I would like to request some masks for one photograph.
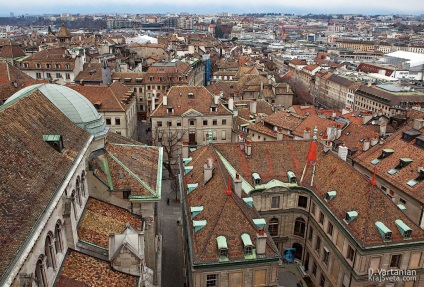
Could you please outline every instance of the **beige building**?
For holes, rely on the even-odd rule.
[[[151,115],[152,129],[152,137],[154,142],[165,142],[169,135],[176,135],[179,142],[188,142],[188,146],[195,147],[205,145],[210,141],[222,143],[223,142],[231,142],[232,112],[223,106],[220,101],[220,96],[211,94],[205,87],[179,86],[174,86],[163,96],[159,106],[155,109]]]

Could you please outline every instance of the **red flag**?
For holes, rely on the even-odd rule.
[[[373,176],[371,182],[370,180],[371,185],[375,186],[376,184],[376,167],[374,167],[374,171]]]
[[[312,141],[308,152],[307,159],[307,165],[314,165],[316,162],[316,142],[314,141]]]

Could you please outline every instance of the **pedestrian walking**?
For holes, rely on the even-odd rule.
[[[168,206],[170,203],[170,199],[168,197],[166,201],[167,203]]]

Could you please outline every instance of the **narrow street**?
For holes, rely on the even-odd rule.
[[[184,286],[183,268],[184,268],[182,241],[181,210],[181,206],[180,202],[175,201],[175,193],[171,188],[171,181],[167,177],[167,173],[164,169],[164,174],[165,174],[162,187],[162,199],[159,208],[161,224],[161,231],[163,240],[162,243],[162,287],[167,287]],[[169,206],[166,202],[169,197]],[[179,219],[180,225],[176,224]]]

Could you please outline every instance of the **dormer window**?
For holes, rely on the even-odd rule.
[[[192,93],[188,93],[188,98],[190,99],[194,99],[194,94]]]
[[[210,110],[212,112],[216,112],[217,111],[217,107],[211,107]]]
[[[422,167],[421,166],[418,170],[418,177],[416,177],[416,178],[409,181],[407,183],[408,186],[412,187],[421,182],[424,180],[424,168]]]
[[[401,220],[397,219],[399,220],[395,220],[395,222],[398,228],[404,239],[411,239],[412,235],[412,229],[408,226]]]
[[[51,65],[50,64],[46,64],[46,68],[49,69],[51,68]]]
[[[217,240],[218,254],[220,260],[228,260],[228,248],[226,238],[225,236],[219,236],[215,239]]]
[[[174,109],[172,108],[167,108],[167,113],[173,113],[174,111]]]
[[[258,185],[262,184],[261,178],[260,177],[258,173],[253,173],[252,175],[254,184],[255,186]]]
[[[394,153],[394,150],[392,149],[383,149],[381,155],[376,159],[380,161],[392,154]]]
[[[28,63],[24,63],[23,65],[26,69],[27,67],[28,69],[29,65]]]
[[[37,69],[40,69],[41,68],[41,64],[37,63],[36,66]]]
[[[55,65],[56,69],[60,69],[61,67],[61,65],[59,64],[57,64]]]
[[[68,64],[66,64],[65,67],[65,69],[69,70],[70,69],[70,65]]]
[[[385,224],[380,221],[377,221],[375,224],[381,236],[384,241],[390,241],[392,236],[392,232],[389,228],[385,226]]]
[[[43,140],[48,144],[53,147],[56,151],[61,152],[65,151],[64,150],[63,140],[61,135],[43,135]]]
[[[335,190],[327,192],[325,196],[325,200],[328,202],[331,201],[336,195],[338,193]]]
[[[349,223],[355,219],[358,215],[359,214],[355,211],[348,211],[347,213],[346,211],[345,217],[344,219],[346,223]]]
[[[253,254],[253,250],[251,246],[246,246],[244,250],[245,255],[251,255]]]
[[[245,233],[244,232],[241,236],[242,241],[244,246],[244,254],[245,256],[249,256],[254,255],[253,248],[254,247],[249,234]]]

